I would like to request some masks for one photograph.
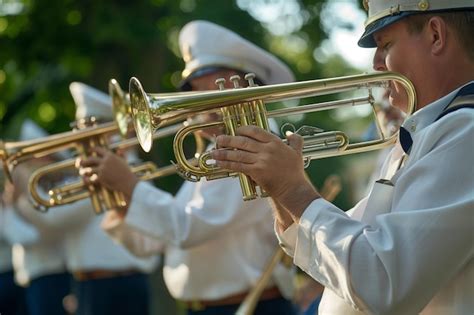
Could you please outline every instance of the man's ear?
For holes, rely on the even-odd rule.
[[[444,20],[440,17],[434,16],[427,22],[426,29],[427,35],[430,42],[432,54],[437,56],[441,54],[445,50],[447,42],[447,26]]]

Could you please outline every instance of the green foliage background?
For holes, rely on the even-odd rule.
[[[174,1],[154,0],[129,1],[123,0],[2,0],[0,4],[0,137],[5,141],[17,138],[21,122],[28,116],[50,133],[56,133],[70,130],[70,122],[74,120],[75,107],[68,88],[71,81],[81,81],[106,92],[109,79],[116,78],[126,89],[130,77],[135,76],[139,78],[148,92],[175,92],[183,64],[178,52],[177,39],[180,28],[193,19],[205,19],[224,26],[277,55],[293,69],[298,81],[351,74],[361,72],[352,68],[338,55],[330,56],[323,64],[314,59],[314,52],[328,36],[321,23],[323,8],[329,1],[317,0],[272,1],[262,0],[215,1],[211,0],[178,0]],[[349,159],[327,159],[311,163],[309,173],[316,185],[320,185],[326,176],[333,173],[341,174],[345,183],[349,181],[344,172]],[[293,5],[293,10],[279,12],[273,22],[286,22],[294,26],[291,33],[276,35],[269,31],[272,27],[270,22],[256,19],[252,8],[260,8],[260,13],[265,13],[266,7],[280,4]],[[154,152],[149,157],[165,165],[173,157],[171,153],[171,139],[165,139],[155,146]],[[327,129],[338,128],[337,122],[327,113],[306,117],[302,124],[311,124]],[[156,182],[158,186],[173,192],[179,187],[181,181],[176,175]],[[345,209],[351,204],[350,186],[346,185],[336,202]],[[304,49],[293,49],[295,39],[305,42]]]

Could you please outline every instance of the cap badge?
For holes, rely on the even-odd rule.
[[[427,10],[429,7],[429,2],[426,0],[421,0],[418,4],[419,9],[423,11]]]

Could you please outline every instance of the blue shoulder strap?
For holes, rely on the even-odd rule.
[[[474,83],[467,85],[459,90],[455,98],[451,102],[436,119],[435,122],[448,114],[462,108],[474,108]]]
[[[462,108],[474,108],[474,82],[461,88],[453,99],[445,108],[441,113],[435,120],[436,121],[440,119],[446,115],[455,111]],[[401,126],[399,136],[400,143],[405,153],[409,154],[413,141],[409,132]]]

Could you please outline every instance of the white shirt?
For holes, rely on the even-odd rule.
[[[16,272],[22,284],[40,275],[54,272],[71,271],[84,271],[100,269],[111,270],[119,270],[136,269],[142,272],[148,273],[154,270],[158,262],[158,257],[138,258],[131,254],[120,245],[111,240],[100,227],[101,217],[96,215],[93,211],[89,199],[78,201],[74,203],[51,208],[45,213],[38,212],[30,204],[26,197],[21,196],[18,205],[21,212],[37,229],[40,233],[40,240],[32,244],[22,244],[14,246],[14,259]]]
[[[418,111],[403,124],[411,134],[413,143],[410,154],[403,167],[392,178],[393,186],[374,186],[371,194],[352,209],[351,216],[322,199],[317,199],[306,209],[298,225],[294,224],[279,237],[284,249],[293,256],[296,264],[326,287],[320,307],[319,314],[361,314],[365,313],[384,314],[471,314],[474,309],[474,270],[473,263],[474,241],[474,169],[472,165],[474,158],[474,111],[470,109],[460,109],[438,120],[434,121],[456,94],[457,90]],[[382,171],[383,176],[396,163],[402,148],[396,146]],[[378,189],[386,190],[382,194]]]
[[[17,283],[24,286],[29,284],[33,280],[39,277],[50,274],[61,273],[66,271],[64,251],[62,240],[63,227],[58,224],[54,224],[55,209],[47,213],[41,213],[34,209],[28,200],[25,196],[21,196],[15,205],[16,209],[7,209],[6,224],[10,225],[7,231],[7,237],[13,246],[13,265],[15,273],[15,279]]]
[[[79,224],[74,228],[70,229],[65,236],[64,242],[66,253],[66,261],[68,270],[73,271],[88,271],[100,269],[111,270],[119,270],[136,269],[144,273],[151,273],[155,268],[159,261],[159,257],[155,255],[151,257],[137,257],[133,255],[122,246],[113,241],[100,227],[102,216],[96,215],[93,211],[89,200],[85,200],[68,206],[70,212],[81,212],[86,215],[87,221],[83,224]],[[78,203],[82,203],[82,207],[77,206]]]
[[[175,197],[144,182],[139,183],[134,191],[129,211],[124,221],[105,220],[103,226],[111,235],[137,254],[145,254],[165,249],[164,279],[172,296],[182,300],[191,300],[200,299],[213,300],[249,290],[255,284],[266,264],[278,246],[274,233],[270,207],[267,201],[263,199],[243,202],[239,182],[235,177],[220,180],[208,181],[203,180],[197,183],[185,182]],[[268,285],[277,282],[283,294],[291,291],[291,272],[280,265],[274,274],[280,274]],[[280,286],[280,282],[285,282],[286,287]]]

